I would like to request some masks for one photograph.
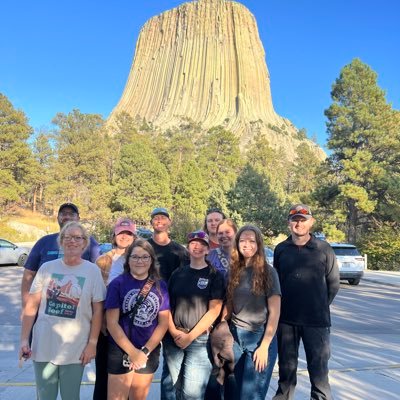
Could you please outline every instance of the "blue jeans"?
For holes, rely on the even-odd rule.
[[[167,400],[203,400],[212,368],[209,351],[207,346],[208,340],[208,335],[202,335],[197,338],[184,350],[176,346],[171,336],[168,332],[163,340],[164,354],[168,367],[170,376],[176,393],[172,393],[162,384],[161,390],[163,398]]]
[[[237,387],[236,393],[238,399],[264,400],[266,396],[269,386],[273,370],[277,357],[277,342],[276,335],[272,340],[268,350],[268,359],[266,368],[261,372],[257,372],[253,360],[254,352],[258,347],[262,340],[264,335],[265,328],[263,327],[255,332],[243,329],[231,324],[231,331],[234,338],[234,346],[233,346],[235,361],[234,373]]]

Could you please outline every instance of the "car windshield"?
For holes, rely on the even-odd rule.
[[[152,237],[153,232],[151,230],[144,228],[139,228],[138,227],[137,232],[138,237],[140,237],[144,239],[148,239]]]
[[[360,254],[357,248],[341,247],[333,247],[334,253],[338,256],[359,256]]]
[[[14,248],[15,246],[14,244],[5,240],[1,239],[0,240],[0,247],[5,248]]]

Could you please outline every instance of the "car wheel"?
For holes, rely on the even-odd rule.
[[[360,278],[351,278],[353,279],[348,279],[349,284],[352,285],[358,285],[360,282]]]
[[[28,256],[27,254],[23,254],[19,256],[18,261],[18,266],[22,267],[24,266]]]

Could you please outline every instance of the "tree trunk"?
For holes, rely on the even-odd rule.
[[[355,205],[355,201],[351,199],[347,203],[348,207],[347,224],[348,227],[347,232],[347,238],[348,242],[353,244],[356,243],[357,239],[357,235],[358,215],[358,210],[356,206]]]
[[[35,212],[36,212],[37,200],[37,187],[35,187],[33,194],[32,207],[32,211]]]

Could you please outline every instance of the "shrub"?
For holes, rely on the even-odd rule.
[[[369,231],[362,239],[359,244],[361,250],[368,255],[368,269],[377,270],[400,271],[400,230],[398,227],[394,227],[386,223],[381,226]]]

